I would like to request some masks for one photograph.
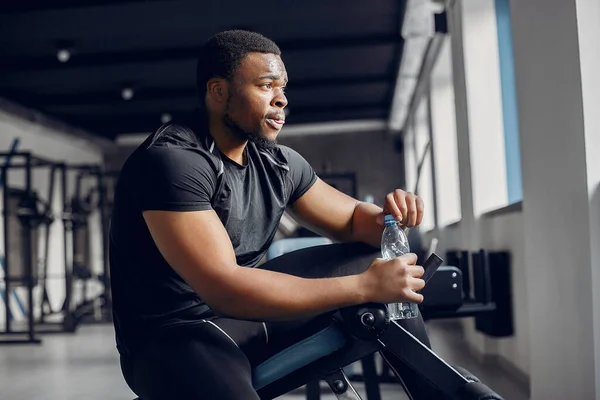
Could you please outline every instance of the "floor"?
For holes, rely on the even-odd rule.
[[[42,345],[20,345],[0,346],[0,399],[7,400],[130,400],[135,397],[125,384],[120,374],[114,343],[113,330],[111,325],[82,326],[76,335],[44,335]],[[443,321],[428,322],[428,327],[433,347],[439,355],[451,364],[457,364],[467,369],[474,374],[508,400],[527,400],[527,396],[519,386],[497,367],[488,365],[484,366],[457,345],[460,341],[460,333]],[[381,388],[382,400],[396,400],[407,399],[401,388],[394,384],[383,384]],[[305,396],[302,389],[281,397],[278,400],[303,400]],[[332,400],[336,398],[324,387],[322,400]],[[365,400],[362,383],[353,384]]]

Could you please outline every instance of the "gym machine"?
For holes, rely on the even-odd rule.
[[[40,279],[44,280],[47,267],[49,228],[53,221],[50,211],[50,202],[43,202],[32,188],[33,168],[50,167],[50,182],[53,182],[56,164],[50,161],[34,156],[28,152],[17,152],[14,147],[9,153],[0,153],[0,158],[5,160],[1,172],[3,184],[2,190],[4,249],[4,287],[5,323],[4,330],[0,332],[0,336],[6,336],[10,338],[0,340],[0,344],[17,344],[30,343],[37,344],[42,342],[37,336],[35,314],[34,289]],[[12,293],[26,318],[25,326],[18,326],[13,319],[10,299]],[[8,185],[10,176],[8,172],[15,169],[23,171],[25,184],[23,189],[13,188]],[[38,247],[41,227],[46,229],[46,245],[40,275],[40,264],[38,258],[39,251]],[[18,290],[26,292],[26,307],[20,300]],[[50,195],[52,192],[52,185],[50,185]]]
[[[73,295],[72,315],[76,323],[107,323],[112,321],[110,290],[109,268],[107,256],[108,252],[108,219],[109,211],[106,192],[106,177],[99,165],[64,165],[63,180],[66,186],[67,176],[69,172],[75,173],[75,187],[73,195],[64,203],[63,220],[65,231],[65,252],[70,256],[67,264],[71,264],[71,273],[67,285],[71,290],[75,290],[76,282],[81,287],[80,294],[77,299]],[[100,273],[95,272],[93,268],[90,220],[97,210],[100,223],[102,264]],[[89,285],[99,282],[101,289],[98,294],[90,297],[88,291]]]
[[[386,305],[377,303],[370,303],[342,309],[335,313],[329,325],[311,336],[279,352],[256,367],[253,372],[253,385],[262,400],[273,399],[290,392],[310,382],[325,380],[336,397],[341,400],[361,400],[344,371],[344,367],[384,349],[391,352],[416,373],[425,378],[441,394],[435,400],[503,400],[500,396],[464,369],[451,366],[404,328],[401,321],[390,321]],[[414,398],[402,381],[402,376],[398,376],[409,398]],[[383,353],[382,358],[387,362]]]
[[[451,250],[447,252],[448,266],[440,267],[436,275],[423,290],[424,300],[420,307],[424,320],[475,317],[475,328],[482,333],[492,337],[505,337],[513,335],[514,329],[511,293],[510,254],[505,251],[489,251],[484,248],[472,253],[464,250]]]
[[[5,307],[5,325],[0,335],[10,337],[0,343],[41,343],[37,334],[75,332],[81,322],[111,322],[111,315],[107,252],[108,210],[105,186],[113,178],[104,174],[101,168],[95,165],[69,165],[46,160],[27,152],[17,152],[14,145],[9,153],[0,153],[0,160],[4,158],[0,178],[0,182],[9,182],[9,171],[19,170],[24,181],[24,189],[5,185],[2,192],[4,240],[4,286],[2,296]],[[53,223],[62,221],[64,259],[59,263],[61,272],[54,277],[49,273],[50,229]],[[95,274],[92,268],[90,221],[94,211],[98,211],[101,240],[102,273]],[[33,189],[33,171],[46,166],[48,172],[46,201]],[[64,279],[64,300],[61,307],[53,307],[50,297],[50,280],[55,278]],[[63,206],[62,213],[52,214],[52,203],[55,198],[55,186],[60,178],[60,202]],[[86,285],[95,280],[100,283],[100,294],[89,299]],[[25,327],[22,321],[15,321],[11,306],[16,302],[26,320]],[[73,195],[68,199],[69,178],[75,174],[75,189]],[[84,193],[84,181],[92,180],[91,189]],[[82,290],[79,297],[75,294],[76,283],[81,283]],[[20,296],[25,296],[28,301],[22,301]]]

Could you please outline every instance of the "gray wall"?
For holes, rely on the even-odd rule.
[[[290,147],[299,152],[313,167],[318,174],[325,172],[330,173],[356,172],[357,176],[358,198],[362,199],[368,194],[375,196],[376,203],[382,205],[385,194],[397,188],[404,188],[404,162],[402,153],[397,152],[394,148],[393,138],[386,132],[378,132],[368,133],[360,132],[358,133],[300,136],[285,137],[282,133],[279,139],[280,143]]]

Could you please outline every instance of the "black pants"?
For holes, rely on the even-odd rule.
[[[259,399],[252,385],[252,368],[283,349],[319,331],[331,322],[331,312],[313,318],[282,322],[266,322],[248,321],[212,316],[187,329],[172,333],[152,342],[141,352],[130,358],[120,358],[123,374],[131,389],[144,400],[196,399],[247,400]],[[363,244],[349,243],[313,247],[289,253],[263,264],[260,268],[281,272],[306,278],[324,278],[358,274],[366,270],[375,257],[380,257],[379,250]],[[385,357],[401,375],[403,380],[415,399],[440,399],[428,383],[388,352]],[[402,325],[425,344],[431,346],[421,317],[413,319],[400,321]]]

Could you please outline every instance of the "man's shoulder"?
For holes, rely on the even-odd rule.
[[[135,151],[128,160],[127,164],[130,168],[135,167],[143,172],[146,169],[163,168],[184,170],[189,169],[197,170],[208,169],[216,173],[221,169],[220,161],[207,147],[204,138],[186,125],[173,123],[163,125],[146,139]]]
[[[286,165],[291,168],[297,168],[302,166],[309,163],[306,160],[299,152],[288,146],[280,144],[278,144],[274,152],[279,160]]]
[[[183,123],[169,123],[161,126],[153,133],[148,138],[145,143],[145,147],[149,149],[152,148],[189,149],[200,150],[205,150],[206,146],[206,134]]]

